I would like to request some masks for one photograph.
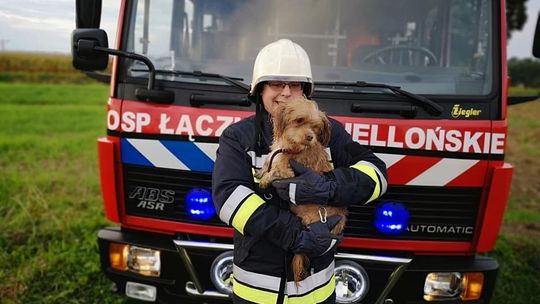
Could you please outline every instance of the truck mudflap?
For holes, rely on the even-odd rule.
[[[211,269],[215,259],[223,253],[234,249],[230,239],[182,235],[166,235],[122,229],[117,227],[109,227],[99,231],[98,238],[102,269],[109,279],[114,282],[117,292],[126,295],[126,285],[131,284],[142,284],[156,289],[157,295],[155,301],[163,303],[230,303],[228,295],[217,290],[211,278]],[[368,289],[359,303],[432,303],[424,299],[424,286],[427,274],[434,272],[481,272],[485,275],[481,298],[474,301],[467,301],[467,303],[488,303],[493,293],[498,267],[496,260],[483,256],[413,256],[397,255],[393,252],[370,252],[355,250],[357,251],[341,252],[336,255],[336,264],[350,262],[359,264],[366,277]],[[130,271],[120,271],[112,268],[109,259],[109,247],[112,242],[151,249],[160,250],[161,262],[161,272],[159,277],[149,277]],[[460,299],[443,303],[461,303]]]

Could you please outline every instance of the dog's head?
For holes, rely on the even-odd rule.
[[[321,112],[315,102],[303,97],[302,97],[280,104],[274,113],[273,120],[273,124],[274,142],[279,141],[279,146],[294,153],[298,153],[314,145],[319,144],[323,146],[327,146],[330,140],[330,123],[325,113]]]

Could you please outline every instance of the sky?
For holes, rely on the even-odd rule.
[[[75,0],[0,0],[0,50],[15,51],[30,51],[41,52],[70,53],[70,35],[75,26]],[[527,5],[528,20],[521,32],[514,32],[508,44],[508,57],[532,57],[532,43],[538,15],[540,8],[540,0],[528,0]],[[103,6],[101,24],[101,28],[107,31],[110,46],[115,46],[115,41],[118,13],[120,0],[103,0]]]

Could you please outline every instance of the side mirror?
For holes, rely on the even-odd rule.
[[[137,89],[135,93],[137,98],[144,101],[155,102],[170,103],[174,101],[174,93],[170,91],[158,90],[154,88],[156,70],[152,62],[148,57],[134,53],[118,50],[108,48],[108,38],[106,32],[99,28],[102,0],[76,0],[76,24],[77,28],[72,32],[71,41],[72,63],[75,68],[79,70],[88,71],[102,70],[106,69],[109,61],[108,55],[124,57],[140,61],[147,65],[149,74],[148,81],[146,89]]]
[[[100,21],[102,5],[102,0],[76,0],[76,28],[100,28]]]
[[[77,69],[85,71],[103,70],[108,66],[108,54],[132,59],[140,61],[147,65],[149,74],[147,88],[145,89],[137,89],[135,93],[137,98],[144,101],[154,102],[171,103],[174,99],[174,93],[170,91],[160,90],[154,89],[155,78],[156,70],[151,60],[147,57],[135,53],[112,49],[108,48],[108,41],[106,32],[100,29],[92,28],[82,28],[73,30],[71,44],[73,66]]]
[[[108,48],[108,40],[106,32],[103,30],[95,28],[84,28],[82,29],[75,29],[72,33],[71,47],[72,55],[72,63],[75,68],[80,70],[87,71],[103,70],[107,68],[108,62],[108,53],[97,51],[93,48],[97,47]]]
[[[540,14],[539,12],[535,33],[532,52],[533,54],[536,58],[540,58]]]

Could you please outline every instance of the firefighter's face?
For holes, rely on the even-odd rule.
[[[292,99],[302,96],[303,92],[302,87],[304,86],[300,83],[294,82],[268,81],[264,86],[261,95],[263,102],[265,108],[270,115],[272,115],[275,109],[280,103],[287,102]]]

